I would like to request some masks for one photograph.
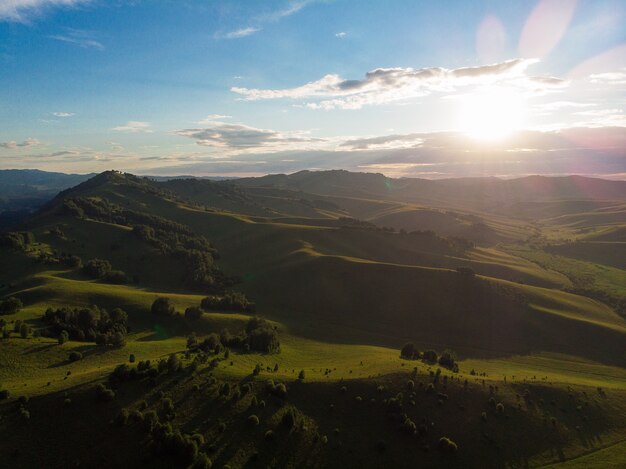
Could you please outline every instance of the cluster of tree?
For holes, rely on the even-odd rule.
[[[210,334],[202,340],[198,339],[195,334],[189,335],[187,343],[187,347],[192,351],[200,350],[204,352],[211,352],[218,353],[225,348],[233,348],[242,350],[247,352],[252,351],[257,351],[265,353],[278,353],[280,350],[280,344],[276,328],[263,318],[257,317],[252,317],[248,322],[245,329],[238,334],[234,335],[227,329],[223,329],[219,335],[215,333]]]
[[[51,253],[41,251],[38,256],[38,261],[41,263],[51,265],[64,265],[68,267],[75,268],[82,268],[82,259],[78,256],[66,253],[57,254],[56,252]]]
[[[219,257],[218,252],[204,236],[198,235],[186,226],[161,217],[128,209],[112,203],[103,198],[82,197],[66,198],[63,203],[63,212],[79,217],[86,217],[98,220],[132,227],[135,236],[157,248],[163,255],[172,257],[183,262],[185,275],[182,280],[191,288],[207,292],[220,292],[236,283],[236,279],[228,277],[221,272],[215,262]]]
[[[439,356],[435,350],[427,350],[423,352],[418,350],[414,343],[408,341],[402,348],[400,352],[401,358],[412,360],[415,359],[421,359],[430,364],[438,364],[443,367],[451,370],[458,373],[457,357],[454,351],[447,349],[442,352]]]
[[[23,306],[23,302],[18,298],[14,297],[10,297],[1,301],[0,302],[0,315],[8,315],[17,313]]]
[[[212,295],[202,299],[200,306],[203,309],[207,311],[213,310],[247,312],[252,312],[256,311],[256,305],[252,302],[249,301],[244,293],[233,291],[227,291],[223,296]]]
[[[12,249],[23,250],[28,246],[35,242],[35,238],[32,232],[24,231],[20,232],[12,232],[0,233],[0,246],[6,246],[12,248]]]
[[[109,312],[96,306],[80,308],[62,308],[56,309],[48,308],[44,314],[43,321],[47,324],[47,328],[44,332],[47,336],[59,337],[60,341],[70,339],[78,341],[94,342],[99,345],[110,345],[118,347],[124,346],[128,328],[128,317],[126,312],[119,308],[115,308]]]
[[[161,422],[156,411],[152,410],[144,412],[141,416],[141,420],[143,420],[144,428],[149,434],[153,451],[157,454],[175,460],[178,464],[182,464],[193,469],[208,469],[212,466],[212,462],[208,456],[204,453],[199,451],[199,447],[205,443],[204,437],[200,434],[195,434],[191,435],[182,433],[178,430],[174,430],[170,422]]]
[[[84,274],[92,278],[101,279],[107,282],[115,284],[123,284],[128,283],[128,277],[122,270],[113,270],[109,261],[95,258],[88,261],[82,268]]]
[[[182,368],[182,364],[179,358],[176,354],[170,354],[167,359],[164,358],[153,364],[150,360],[143,361],[139,361],[135,367],[127,364],[121,364],[117,366],[109,376],[109,380],[113,383],[123,382],[136,380],[148,377],[153,378],[159,375],[167,372],[174,373],[178,371]]]

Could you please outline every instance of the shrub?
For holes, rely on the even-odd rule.
[[[83,357],[82,353],[76,351],[72,351],[73,352],[70,352],[68,359],[73,362],[76,361],[81,360]]]
[[[19,332],[21,337],[25,339],[26,338],[27,338],[30,332],[30,328],[26,323],[22,323],[20,326]]]
[[[257,415],[253,414],[249,416],[248,415],[247,421],[248,419],[248,423],[252,426],[258,426],[259,424],[259,419]]]
[[[304,380],[305,376],[305,371],[303,370],[301,370],[298,375],[298,379],[300,380]]]
[[[441,437],[438,442],[438,446],[441,451],[445,453],[455,453],[458,449],[457,444],[450,439],[446,437]]]
[[[265,434],[264,436],[265,440],[270,441],[274,440],[275,436],[275,434],[272,430],[268,430]]]
[[[5,400],[9,398],[10,396],[10,392],[7,390],[1,390],[0,393],[0,400]]]
[[[413,390],[415,386],[415,384],[413,380],[408,380],[407,383],[407,389],[409,390]]]
[[[496,406],[496,412],[502,414],[503,414],[505,409],[503,404],[502,403],[498,403]]]

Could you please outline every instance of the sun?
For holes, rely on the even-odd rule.
[[[464,96],[460,104],[459,113],[459,122],[460,130],[473,138],[481,140],[498,140],[506,137],[523,126],[525,115],[525,107],[523,97],[519,91],[500,87],[489,87],[477,90],[470,94]]]

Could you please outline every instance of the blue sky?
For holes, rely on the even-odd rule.
[[[363,171],[379,171],[396,176],[445,177],[473,175],[586,174],[626,180],[626,3],[618,0],[464,1],[218,1],[0,0],[0,168],[35,168],[83,173],[115,168],[142,174],[215,174],[252,175],[308,169],[342,168]]]

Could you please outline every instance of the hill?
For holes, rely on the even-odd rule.
[[[0,229],[6,229],[18,223],[52,198],[60,191],[76,185],[92,177],[94,174],[86,175],[67,174],[34,170],[0,170]]]
[[[185,179],[162,181],[107,171],[62,192],[1,240],[0,296],[22,300],[22,308],[1,317],[5,331],[0,356],[0,391],[7,390],[10,397],[0,404],[0,430],[7,436],[0,445],[0,457],[15,467],[86,465],[93,467],[187,467],[210,459],[216,467],[290,466],[331,467],[392,465],[396,467],[534,467],[563,460],[606,461],[606,447],[618,447],[626,432],[626,321],[618,308],[622,270],[605,251],[577,248],[597,241],[565,242],[561,235],[575,233],[583,217],[589,232],[624,220],[582,215],[594,211],[595,196],[619,197],[619,187],[569,180],[513,183],[538,188],[542,199],[576,197],[571,182],[602,187],[581,202],[549,202],[540,221],[457,205],[431,206],[422,201],[377,194],[386,177],[339,172],[273,176],[256,180],[216,181]],[[79,308],[81,321],[98,316],[96,340],[62,322],[72,319],[68,308]],[[250,348],[263,333],[280,342],[278,354]],[[154,313],[153,302],[166,296],[174,312]],[[26,434],[40,442],[36,452],[27,451],[22,444]],[[406,342],[414,343],[418,353],[400,358],[400,350]],[[127,313],[122,328],[112,323],[116,307]],[[596,208],[610,214],[620,205],[601,202]],[[419,182],[398,180],[399,192]],[[214,298],[204,310],[196,309],[205,297]],[[458,185],[475,187],[476,180],[459,180]],[[111,330],[125,333],[114,344]],[[95,276],[103,260],[111,265]],[[63,326],[72,334],[60,341]],[[584,283],[592,271],[596,283]],[[226,298],[239,298],[234,306]]]

